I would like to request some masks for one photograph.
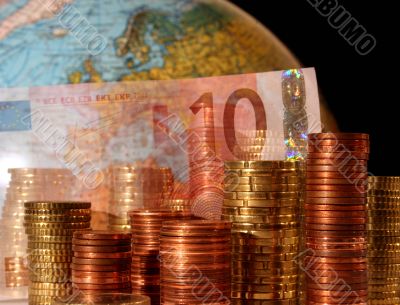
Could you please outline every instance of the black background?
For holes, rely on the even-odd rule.
[[[371,155],[369,165],[370,172],[375,175],[400,175],[399,141],[400,125],[399,100],[400,84],[397,80],[400,76],[394,67],[398,67],[398,52],[394,45],[399,36],[395,23],[397,11],[386,2],[364,1],[350,1],[338,0],[339,4],[343,5],[377,41],[377,46],[371,53],[365,56],[359,55],[335,29],[331,28],[326,18],[322,16],[310,4],[307,0],[281,0],[269,1],[233,0],[234,3],[252,15],[270,29],[297,57],[305,67],[315,67],[320,89],[337,121],[341,131],[350,132],[365,132],[370,134],[371,144]]]

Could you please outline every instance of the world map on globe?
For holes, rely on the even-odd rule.
[[[167,79],[199,77],[275,70],[297,67],[298,63],[286,48],[265,28],[245,13],[227,1],[170,0],[0,0],[0,87],[25,87],[75,83],[129,80]],[[80,34],[89,29],[99,36],[104,44],[98,52],[92,52]]]

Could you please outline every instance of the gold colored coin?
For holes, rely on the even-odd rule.
[[[50,269],[54,268],[61,269],[66,269],[70,268],[71,263],[30,263],[29,266],[29,268],[34,270],[37,269]]]
[[[52,289],[37,289],[29,288],[28,293],[29,291],[29,295],[35,296],[39,296],[58,297],[65,297],[71,295],[73,292],[72,288],[70,289],[56,289],[58,290]]]
[[[222,213],[228,215],[237,215],[270,216],[277,216],[290,215],[294,215],[298,213],[298,209],[294,207],[271,208],[256,208],[236,207],[223,207],[222,209]]]
[[[32,250],[39,249],[60,250],[71,250],[72,248],[72,244],[70,243],[50,243],[34,242],[28,241],[28,249],[34,249]]]
[[[260,200],[246,200],[228,199],[224,199],[223,206],[226,207],[235,207],[268,208],[293,207],[295,207],[299,206],[299,199],[295,198],[297,199],[281,199],[273,200],[275,199],[269,200],[262,199]]]
[[[400,185],[400,177],[390,176],[369,176],[368,178],[368,182],[372,182],[370,183],[376,182],[395,183],[399,183]]]
[[[232,231],[232,237],[242,237],[247,236],[257,238],[283,238],[298,237],[300,233],[300,230],[296,229],[286,230],[252,230],[233,228]]]
[[[31,289],[46,290],[57,290],[72,289],[72,283],[51,283],[43,282],[45,283],[39,282],[33,282],[29,285]]]
[[[266,199],[270,200],[275,199],[295,199],[299,198],[300,194],[299,192],[226,192],[225,190],[224,194],[224,198],[227,199],[239,199],[243,200],[262,199]]]
[[[76,229],[36,229],[27,228],[26,227],[25,232],[28,236],[28,239],[30,236],[28,235],[32,235],[36,236],[40,235],[47,236],[51,235],[62,236],[72,236],[74,231],[76,231]]]
[[[44,235],[29,235],[28,238],[28,242],[33,243],[59,243],[63,244],[67,243],[67,244],[72,242],[72,235],[68,236]]]
[[[28,263],[29,265],[33,264],[42,263],[63,263],[72,262],[72,256],[68,255],[64,256],[46,255],[38,256],[29,256],[28,254]]]
[[[248,292],[232,292],[231,295],[232,298],[250,299],[257,300],[266,300],[279,299],[289,299],[298,297],[298,291],[296,290],[294,291],[275,292],[269,293]]]
[[[266,169],[264,168],[271,169],[278,169],[276,168],[285,169],[298,168],[300,165],[300,163],[295,161],[240,161],[225,161],[225,168],[230,169]]]
[[[26,202],[24,203],[24,207],[28,209],[41,209],[39,210],[50,209],[60,210],[65,209],[88,209],[92,206],[90,202],[57,202],[45,201],[41,202],[37,201],[38,202]]]
[[[77,223],[83,222],[87,222],[91,220],[91,216],[89,215],[25,215],[24,218],[25,222],[30,223],[61,223],[63,224],[68,222]]]
[[[66,223],[31,223],[25,222],[24,225],[26,229],[26,232],[28,234],[27,230],[55,230],[53,231],[62,230],[75,230],[86,229],[90,228],[90,222],[86,222]]]
[[[294,215],[272,216],[264,216],[242,215],[232,215],[222,214],[223,219],[231,222],[248,223],[268,224],[273,225],[290,225],[299,221],[299,217],[298,215]]]
[[[257,169],[230,169],[225,171],[225,175],[230,174],[230,175],[235,174],[238,176],[248,177],[252,177],[253,176],[258,177],[263,176],[261,177],[270,176],[298,176],[299,174],[299,170],[295,168],[291,168],[293,169],[261,169],[263,170]]]
[[[40,215],[47,216],[51,215],[58,216],[77,216],[90,215],[92,210],[88,209],[59,209],[61,210],[53,209],[25,209],[25,215]]]

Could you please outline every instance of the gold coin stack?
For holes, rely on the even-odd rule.
[[[91,221],[90,208],[91,204],[88,202],[66,202],[44,201],[24,202],[25,209],[24,224],[26,233],[28,236],[28,256],[29,278],[31,282],[29,286],[29,305],[51,305],[53,299],[57,297],[64,297],[69,295],[72,290],[70,264],[73,256],[72,245],[72,237],[74,231],[90,228],[90,219]]]
[[[182,199],[163,199],[161,202],[160,208],[163,209],[169,209],[173,211],[191,212],[191,205],[192,201],[191,200],[187,198],[186,199],[180,198]]]
[[[368,275],[368,304],[373,305],[394,305],[400,304],[400,177],[395,177],[373,176],[368,179],[369,186],[368,195]]]
[[[268,136],[268,131],[260,129],[261,130],[252,130],[242,131],[235,134],[236,142],[233,146],[233,152],[236,157],[240,160],[263,160],[267,159],[275,158],[282,155],[281,147],[282,145],[281,141],[278,142],[275,137]]]
[[[232,305],[241,304],[297,304],[299,299],[299,267],[296,259],[299,253],[300,237],[299,209],[302,185],[300,163],[285,161],[230,161],[225,163],[225,196],[222,214],[222,219],[232,221]]]
[[[130,230],[130,221],[127,212],[134,209],[145,208],[158,208],[162,199],[169,198],[173,188],[174,180],[172,172],[170,168],[147,167],[136,167],[132,165],[116,166],[111,168],[111,201],[109,207],[109,229],[114,230]]]
[[[42,200],[46,198],[50,200],[62,200],[70,196],[72,182],[75,178],[70,171],[65,169],[27,168],[13,168],[8,170],[10,177],[9,185],[6,190],[6,197],[4,203],[0,225],[0,238],[4,242],[0,256],[0,274],[0,294],[4,296],[26,298],[28,290],[28,270],[26,262],[26,256],[27,238],[25,233],[23,224],[24,220],[24,202]]]

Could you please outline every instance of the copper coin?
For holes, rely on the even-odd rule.
[[[129,233],[113,231],[88,230],[86,231],[75,231],[74,234],[74,238],[77,239],[81,239],[102,240],[116,240],[114,239],[123,240],[130,240],[131,238],[131,234]]]
[[[304,269],[309,270],[307,269],[318,270],[333,270],[342,271],[361,270],[367,270],[367,263],[359,264],[330,264],[314,263],[309,261],[305,261],[303,267]]]
[[[308,177],[306,181],[307,185],[328,185],[337,186],[337,185],[362,187],[363,186],[368,186],[368,181],[365,179],[356,179],[336,178],[319,178],[313,179]]]
[[[319,243],[319,244],[311,242],[307,242],[305,246],[309,249],[318,250],[350,250],[348,251],[356,250],[366,250],[367,248],[367,244],[365,243]]]
[[[339,290],[339,291],[343,291],[345,289],[360,290],[364,290],[368,289],[368,285],[365,281],[365,283],[360,283],[348,285],[347,283],[343,283],[342,281],[338,282],[333,282],[326,284],[315,283],[307,282],[305,285],[307,289],[323,290],[334,291],[332,292]]]
[[[305,216],[307,217],[328,218],[365,218],[365,220],[367,216],[367,212],[366,210],[358,211],[311,211],[306,209],[305,212]],[[344,222],[339,222],[342,223]]]
[[[78,252],[91,252],[98,253],[121,252],[130,252],[131,250],[131,246],[86,246],[72,245],[72,250]]]
[[[329,217],[330,218],[324,217],[314,216],[312,217],[305,217],[305,219],[306,223],[311,224],[311,223],[318,224],[325,224],[330,225],[328,224],[337,225],[343,225],[360,224],[364,224],[368,223],[366,217],[362,218],[346,217],[337,218]]]
[[[121,271],[116,271],[114,272],[110,271],[98,272],[84,271],[80,271],[72,270],[72,276],[75,277],[94,278],[106,278],[123,277],[130,276],[131,271],[128,269],[129,270]]]
[[[361,152],[340,151],[342,152],[330,152],[332,153],[326,152],[327,153],[321,152],[309,152],[307,155],[307,160],[312,159],[334,159],[332,160],[349,159],[368,160],[369,158],[369,153]]]
[[[366,214],[366,205],[344,205],[324,204],[305,204],[304,206],[306,213],[312,213],[327,212],[350,213],[354,213],[354,212],[351,211],[355,211],[355,213],[360,213]],[[312,214],[307,214],[310,215]]]
[[[308,138],[310,141],[313,140],[327,140],[331,139],[335,140],[339,139],[340,140],[369,140],[369,135],[364,133],[310,133],[309,135],[308,133]]]
[[[341,257],[345,258],[350,257],[360,257],[368,255],[366,250],[317,250],[313,249],[313,252],[315,256],[329,257]]]
[[[72,276],[72,282],[75,284],[109,284],[126,283],[130,283],[130,276],[107,277],[82,277]]]
[[[333,283],[339,278],[351,286],[353,284],[358,284],[367,283],[367,276],[365,275],[356,277],[354,276],[350,276],[346,277],[342,276],[337,273],[334,275],[326,277],[312,275],[306,274],[307,282],[313,283],[316,284],[331,284]]]
[[[347,145],[345,146],[341,144],[337,145],[339,146],[316,145],[315,146],[309,145],[307,149],[308,153],[339,153],[343,151],[349,152],[351,153],[355,152],[360,153],[367,153],[371,152],[369,146],[361,145]]]
[[[360,197],[340,198],[320,198],[314,197],[316,198],[311,197],[307,197],[305,201],[307,205],[308,204],[338,204],[342,205],[347,204],[351,205],[358,204],[366,204],[367,201],[366,198]]]
[[[315,171],[311,172],[312,171],[307,171],[306,174],[306,178],[309,179],[320,179],[318,178],[327,179],[346,179],[351,183],[361,185],[361,182],[358,182],[358,180],[366,180],[368,176],[367,177],[367,173],[354,172],[350,171],[346,172],[342,171],[334,171],[330,172],[324,171],[318,171],[320,172]],[[362,181],[365,185],[366,182]]]
[[[349,192],[343,191],[306,191],[306,198],[337,198],[341,197],[348,198],[357,197],[366,198],[366,194],[364,193],[353,191],[354,192],[347,191]]]
[[[131,240],[117,240],[119,239],[111,240],[96,240],[76,239],[72,239],[72,243],[73,245],[90,246],[127,246],[131,244]]]
[[[307,292],[307,300],[309,301],[311,300],[319,303],[320,304],[327,304],[325,303],[337,305],[338,304],[342,305],[343,304],[355,304],[368,301],[366,296],[357,296],[353,294],[349,293],[348,292],[348,296],[339,297],[329,296],[320,296],[309,294]]]
[[[131,266],[130,264],[123,264],[115,265],[117,264],[111,265],[90,265],[76,264],[72,263],[71,266],[72,271],[95,272],[112,272],[129,270]]]
[[[343,291],[339,291],[319,290],[311,290],[307,291],[307,295],[320,296],[327,297],[331,297],[334,299],[344,297],[350,297],[365,296],[369,293],[366,289],[360,290],[349,289],[344,288]]]
[[[327,242],[328,243],[364,243],[368,240],[364,237],[322,237],[324,238],[308,237],[308,236],[305,238],[306,242],[321,243]]]
[[[367,190],[367,186],[345,185],[347,186],[339,185],[309,185],[307,184],[305,188],[308,191],[335,191],[354,192],[361,192],[366,193],[368,189]]]
[[[367,172],[367,168],[366,166],[354,165],[343,165],[339,166],[331,165],[307,165],[306,168],[307,172],[327,172],[354,173],[363,173]]]
[[[101,258],[105,259],[109,258],[113,259],[122,258],[130,258],[132,254],[129,250],[129,252],[118,252],[110,253],[90,252],[81,252],[75,251],[74,253],[74,257],[79,258],[84,258],[97,259]]]
[[[86,290],[100,290],[119,289],[129,288],[131,287],[131,283],[129,282],[121,282],[119,283],[103,284],[83,283],[74,283],[74,286],[79,289]]]
[[[310,139],[310,145],[325,145],[336,146],[340,144],[347,145],[345,144],[352,145],[369,145],[369,143],[370,143],[368,139],[340,139],[338,138],[332,139],[312,138],[314,139]]]
[[[130,265],[131,261],[131,258],[83,258],[73,257],[72,259],[72,263],[76,264],[91,265]]]
[[[305,229],[308,230],[332,231],[365,231],[366,229],[366,225],[364,224],[356,224],[352,225],[348,224],[344,225],[336,224],[338,225],[330,224],[316,224],[306,223],[305,225]]]
[[[368,236],[366,230],[365,232],[358,230],[352,231],[346,230],[334,231],[336,230],[330,231],[325,231],[309,229],[305,229],[305,233],[308,238],[310,236],[323,238],[324,237],[364,237]]]

